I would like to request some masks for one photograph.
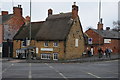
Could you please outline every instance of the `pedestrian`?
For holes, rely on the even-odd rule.
[[[87,49],[88,57],[91,57],[91,52],[92,51],[88,50]]]
[[[92,57],[94,53],[94,49],[92,48],[91,48],[91,55]]]
[[[104,52],[103,52],[102,48],[99,48],[98,50],[99,58],[102,58]]]
[[[108,55],[110,59],[111,57],[112,49],[109,49],[108,47]]]
[[[109,53],[109,49],[106,47],[105,54],[107,59]]]

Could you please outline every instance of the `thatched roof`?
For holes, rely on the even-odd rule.
[[[36,40],[65,40],[67,36],[68,35],[71,28],[71,26],[73,22],[72,18],[71,20],[72,13],[60,13],[62,14],[54,15],[50,15],[43,24],[36,36]]]
[[[22,40],[28,38],[29,40],[30,30],[30,24],[24,25],[26,24],[24,24],[17,33],[14,37],[14,40]],[[41,25],[45,22],[42,21],[40,22],[32,22],[31,25],[31,34],[32,32],[31,36],[32,40],[33,38],[34,40],[37,33],[41,27]]]

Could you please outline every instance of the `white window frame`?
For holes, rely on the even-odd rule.
[[[49,46],[49,42],[47,41],[44,42],[44,47],[47,47]],[[46,46],[46,42],[48,45]]]
[[[41,53],[41,59],[45,59],[50,60],[50,54],[46,53]],[[44,56],[46,57],[43,57]]]
[[[25,47],[23,44],[24,41],[21,41],[21,47]]]
[[[53,60],[58,60],[58,53],[53,53]],[[57,58],[54,57],[57,55]]]
[[[26,43],[28,47],[30,44],[30,40],[26,40],[28,41]]]
[[[38,54],[39,50],[40,49],[36,48],[36,54]]]
[[[78,47],[79,45],[79,39],[75,39],[75,47]]]
[[[54,47],[58,47],[59,45],[59,43],[58,42],[54,42],[53,45]],[[57,44],[57,45],[56,46],[56,44]]]
[[[21,47],[24,47],[23,44],[24,41],[21,41]]]

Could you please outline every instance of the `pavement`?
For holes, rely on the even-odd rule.
[[[20,59],[6,58],[0,58],[0,61],[4,62],[8,61],[11,62],[24,63],[77,63],[90,62],[104,61],[114,60],[119,59],[120,59],[120,55],[118,54],[112,54],[110,59],[109,56],[107,59],[105,55],[101,58],[100,58],[97,56],[86,57],[82,57],[77,59],[63,60],[53,61],[55,60],[32,60]]]
[[[112,60],[108,61],[105,61],[89,63],[24,63],[8,62],[10,61],[6,62],[3,62],[2,65],[2,80],[118,80],[118,60]]]

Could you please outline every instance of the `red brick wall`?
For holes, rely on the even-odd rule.
[[[120,40],[114,39],[112,39],[110,44],[104,44],[103,47],[105,49],[107,47],[113,50],[113,53],[117,53],[120,52],[119,44],[117,43],[120,43]]]
[[[19,16],[13,16],[12,18],[5,23],[6,24],[9,26],[9,31],[11,35],[8,37],[11,39],[13,39],[14,36],[20,28],[24,23],[24,21],[25,21],[23,17]],[[6,29],[5,31],[6,27],[5,29],[6,26],[4,26],[4,36],[5,38],[3,39],[8,39],[6,37],[8,36],[5,36]]]
[[[103,40],[102,36],[101,36],[92,30],[90,29],[85,32],[89,37],[90,38],[94,39],[93,40],[93,44],[100,44],[98,43],[103,44]]]
[[[11,26],[13,26],[14,29],[17,30],[23,25],[25,20],[24,19],[23,17],[15,16],[14,17],[10,19],[7,23],[8,24]]]

